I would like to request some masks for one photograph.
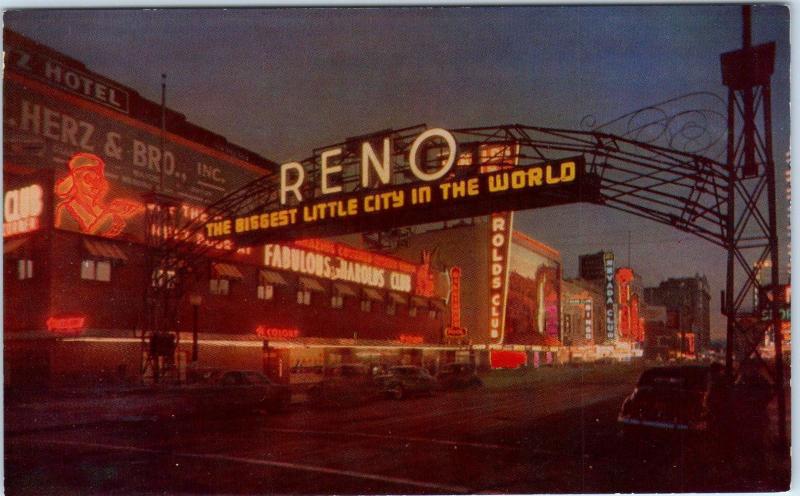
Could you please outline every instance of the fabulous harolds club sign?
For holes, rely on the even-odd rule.
[[[391,138],[384,138],[382,150],[376,151],[370,142],[361,143],[361,162],[357,165],[361,188],[355,191],[343,191],[341,184],[344,166],[336,161],[342,154],[341,147],[324,150],[319,157],[318,183],[309,183],[312,174],[299,162],[291,162],[281,165],[275,187],[279,189],[279,205],[246,215],[217,218],[205,223],[205,235],[210,239],[233,238],[241,245],[305,237],[333,235],[395,227],[488,214],[494,212],[542,207],[587,200],[583,197],[584,162],[582,155],[534,165],[518,166],[492,171],[482,170],[478,157],[472,167],[454,167],[457,157],[460,165],[462,159],[453,133],[435,127],[424,132],[413,141],[405,163],[406,170],[400,171],[391,169]],[[433,168],[421,165],[419,155],[428,142],[444,143],[444,152]],[[392,178],[400,176],[399,171],[417,180],[402,184],[392,184]],[[314,198],[305,196],[306,191],[318,191]]]

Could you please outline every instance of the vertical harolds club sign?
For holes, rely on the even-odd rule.
[[[274,179],[280,202],[245,215],[215,218],[205,223],[205,236],[211,239],[232,238],[241,246],[285,239],[333,235],[417,224],[581,201],[581,188],[585,170],[582,155],[533,165],[493,168],[484,167],[454,168],[459,152],[455,136],[447,130],[436,128],[421,133],[412,143],[404,164],[406,171],[392,170],[391,157],[392,143],[390,138],[384,138],[382,150],[376,150],[369,141],[361,143],[361,161],[356,165],[361,187],[354,191],[344,191],[341,182],[344,166],[336,160],[343,154],[341,147],[321,151],[317,170],[312,173],[298,161],[281,164],[279,177]],[[432,168],[429,163],[423,164],[419,157],[421,148],[434,143],[445,151]],[[401,175],[414,178],[413,182],[396,185],[391,180]],[[307,191],[318,192],[312,197],[307,196]]]

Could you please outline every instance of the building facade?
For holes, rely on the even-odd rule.
[[[570,279],[562,281],[562,343],[567,346],[583,346],[592,345],[605,340],[605,319],[604,312],[605,302],[600,289],[597,285],[582,279]]]
[[[141,332],[145,289],[161,279],[149,269],[145,214],[150,207],[147,196],[156,190],[174,199],[178,224],[199,217],[205,206],[259,177],[276,171],[274,163],[186,120],[182,114],[142,98],[134,89],[95,73],[79,62],[8,30],[4,32],[6,59],[4,78],[4,335],[6,384],[57,382],[136,380],[141,375],[145,342]],[[413,262],[331,241],[313,240],[235,249],[224,242],[210,245],[201,234],[190,233],[186,240],[209,247],[206,255],[193,268],[194,276],[178,309],[176,367],[182,376],[192,355],[192,334],[198,333],[198,365],[269,370],[284,380],[320,369],[320,365],[364,358],[389,363],[420,363],[455,359],[455,348],[442,348],[449,280],[416,255]]]
[[[665,306],[667,314],[667,326],[681,332],[694,335],[696,349],[701,352],[710,348],[710,296],[708,282],[705,276],[697,274],[693,277],[679,278],[671,278],[666,281],[662,281],[657,287],[645,288],[644,293],[647,304]]]

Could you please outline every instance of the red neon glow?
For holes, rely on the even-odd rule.
[[[105,165],[102,159],[95,155],[87,153],[76,153],[68,162],[69,174],[56,182],[55,192],[60,200],[56,207],[56,226],[66,228],[76,225],[80,232],[111,237],[117,237],[127,225],[127,219],[144,211],[143,205],[139,202],[126,199],[114,199],[107,203],[103,201],[110,188],[104,172]]]
[[[261,337],[266,338],[295,338],[299,337],[300,333],[299,329],[293,328],[278,328],[263,326],[258,326],[256,330],[256,334]]]
[[[24,187],[5,192],[3,199],[3,236],[5,237],[30,232],[39,229],[40,225],[40,216],[43,210],[43,191],[40,185],[36,184],[32,184]]]
[[[381,268],[403,272],[411,274],[416,271],[416,266],[403,260],[358,249],[342,244],[326,240],[313,238],[315,239],[296,240],[291,244],[297,247],[342,258],[348,260],[363,263]]]
[[[48,331],[60,334],[76,334],[84,329],[86,321],[86,317],[82,316],[53,316],[47,319],[46,324]]]
[[[450,270],[450,280],[451,288],[450,297],[451,319],[451,328],[461,328],[461,324],[460,320],[461,314],[460,291],[461,269],[458,267],[452,267]]]
[[[423,337],[419,335],[402,334],[398,337],[400,342],[406,344],[419,344],[423,343]]]
[[[416,267],[415,288],[415,294],[420,296],[431,297],[434,293],[434,280],[431,265],[431,253],[428,251],[422,251],[422,264]]]
[[[492,368],[517,368],[527,364],[527,356],[525,352],[519,351],[495,350],[490,351],[490,364]]]
[[[619,335],[623,340],[641,342],[644,340],[644,330],[639,313],[639,295],[635,294],[633,290],[633,283],[635,279],[635,275],[632,269],[624,267],[617,270],[615,276],[618,289],[619,318],[618,329]]]
[[[450,326],[452,327],[447,327],[445,330],[445,335],[448,337],[464,337],[466,334],[466,329],[459,327],[454,327]]]

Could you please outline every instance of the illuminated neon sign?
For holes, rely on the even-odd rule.
[[[295,328],[279,328],[264,326],[257,326],[255,334],[263,338],[282,339],[290,339],[299,337],[300,333],[299,329]]]
[[[508,295],[509,262],[513,216],[511,212],[491,214],[490,218],[489,275],[489,324],[490,338],[499,343],[503,342],[505,323],[506,304]]]
[[[106,202],[105,197],[109,189],[109,184],[105,176],[105,162],[99,157],[89,153],[77,153],[71,157],[68,163],[68,174],[56,182],[55,189],[59,202],[56,206],[56,226],[63,228],[77,227],[80,232],[110,237],[117,237],[126,227],[127,219],[144,211],[144,206],[136,201],[119,198]]]
[[[293,246],[276,244],[266,244],[264,248],[264,266],[282,270],[286,270],[332,280],[346,281],[362,285],[408,293],[412,291],[412,278],[411,274],[369,264],[346,259],[338,256],[333,257],[324,253],[310,251]],[[372,259],[373,262],[383,259]]]
[[[583,157],[576,157],[532,166],[520,166],[488,172],[476,168],[455,176],[449,175],[437,184],[423,182],[337,193],[325,199],[313,198],[290,207],[286,206],[249,215],[215,219],[205,222],[205,235],[212,239],[235,238],[239,244],[255,244],[258,240],[273,241],[302,237],[331,235],[382,229],[464,217],[486,215],[499,210],[514,210],[547,206],[589,199],[591,184],[579,189],[584,170]]]
[[[398,337],[400,342],[406,344],[419,344],[423,343],[423,337],[419,335],[402,334]]]
[[[31,185],[8,191],[4,194],[3,211],[3,237],[6,237],[38,230],[40,226],[40,217],[43,211],[43,190],[41,186],[37,184]]]
[[[450,132],[440,128],[432,128],[418,135],[411,145],[407,161],[410,172],[418,179],[426,182],[435,181],[445,176],[454,165],[457,154],[456,140]],[[360,169],[361,187],[369,187],[373,182],[370,176],[370,170],[375,173],[380,184],[389,184],[391,180],[391,152],[393,146],[390,138],[384,138],[382,152],[380,159],[370,143],[365,141],[361,145],[362,157]],[[291,162],[280,165],[280,201],[282,205],[287,203],[288,193],[292,193],[299,203],[304,200],[300,190],[305,180],[305,169],[300,162]],[[337,157],[343,154],[343,148],[333,148],[321,152],[320,188],[322,196],[342,192],[342,186],[331,184],[333,176],[342,172],[342,166],[333,164]],[[424,143],[433,138],[438,138],[446,143],[448,150],[447,159],[443,161],[439,170],[432,172],[424,171],[417,162],[420,149]],[[368,197],[373,209],[382,209],[388,203],[397,201],[393,194],[388,196]],[[351,203],[347,202],[346,215],[352,215],[356,210],[350,208]],[[367,201],[364,206],[369,208]]]
[[[48,331],[62,335],[73,335],[80,334],[85,327],[86,321],[86,317],[82,316],[53,316],[47,319],[46,324]]]
[[[450,327],[447,328],[446,333],[447,337],[463,337],[467,332],[461,326],[461,296],[460,292],[461,274],[461,269],[458,267],[451,267],[450,272]]]
[[[605,252],[603,256],[604,262],[605,284],[606,318],[606,324],[607,340],[614,340],[616,337],[616,320],[615,313],[616,309],[615,294],[614,267],[614,256],[613,252]]]

